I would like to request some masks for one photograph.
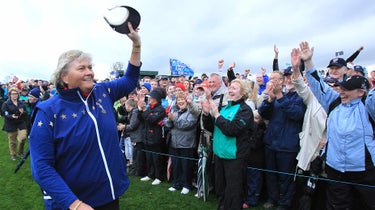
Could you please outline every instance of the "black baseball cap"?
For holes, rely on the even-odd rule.
[[[341,87],[345,88],[347,90],[354,90],[356,89],[369,90],[370,86],[369,80],[365,78],[365,77],[357,75],[354,75],[348,78],[344,81],[340,83]]]
[[[326,67],[329,68],[333,66],[339,67],[343,67],[343,66],[347,67],[347,62],[342,58],[334,58],[333,60],[332,58],[328,66]]]

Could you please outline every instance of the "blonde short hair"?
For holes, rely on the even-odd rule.
[[[65,85],[61,77],[62,74],[68,72],[69,66],[72,62],[77,60],[79,61],[83,60],[87,60],[91,63],[92,62],[92,58],[90,54],[83,52],[79,50],[70,50],[61,54],[58,60],[57,68],[56,69],[52,76],[51,82],[53,83],[56,88],[60,89],[64,87]]]
[[[15,87],[11,87],[8,91],[8,95],[11,95],[12,92],[17,92],[15,93],[20,94],[19,89]]]
[[[186,99],[186,95],[185,92],[180,91],[180,93],[179,91],[176,95],[176,100],[180,98]]]
[[[237,83],[240,85],[240,90],[242,95],[242,99],[246,100],[249,96],[250,91],[250,87],[249,83],[244,80],[240,79],[234,79],[236,80],[232,80],[230,84]]]

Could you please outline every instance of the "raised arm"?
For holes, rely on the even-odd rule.
[[[130,58],[130,63],[135,66],[139,67],[141,64],[140,57],[141,59],[141,42],[140,37],[138,34],[139,29],[133,29],[133,27],[130,21],[129,20],[128,25],[130,32],[130,33],[126,35],[133,41],[132,50]]]
[[[326,84],[319,75],[319,74],[315,68],[313,63],[312,58],[314,51],[314,47],[310,48],[308,42],[301,42],[300,45],[299,53],[301,58],[304,62],[306,67],[306,77],[308,81],[310,89],[318,100],[319,102],[327,112],[332,101],[336,100],[336,99],[339,95],[339,94]]]
[[[273,61],[273,71],[279,70],[278,59],[279,50],[278,49],[276,46],[276,44],[274,44],[274,53],[275,53]]]
[[[361,46],[360,45],[359,49],[354,52],[351,56],[346,59],[346,62],[349,63],[354,61],[359,54],[363,49],[365,47]]]

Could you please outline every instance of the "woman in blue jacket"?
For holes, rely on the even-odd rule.
[[[130,59],[126,73],[122,78],[105,83],[95,84],[92,60],[90,55],[78,50],[67,51],[61,55],[58,61],[58,65],[53,78],[59,94],[37,105],[37,112],[30,136],[30,149],[32,172],[34,178],[44,192],[46,209],[91,209],[95,208],[119,209],[119,197],[127,190],[129,183],[126,171],[126,164],[119,147],[116,123],[113,107],[114,102],[131,92],[137,85],[141,65],[140,58],[140,37],[129,21],[128,26],[131,32],[127,35],[133,43]]]
[[[354,75],[341,82],[338,93],[322,81],[312,62],[313,50],[307,42],[301,42],[299,51],[295,49],[299,54],[305,63],[307,72],[306,77],[312,91],[318,100],[328,113],[327,126],[327,144],[324,150],[326,154],[326,165],[325,170],[329,179],[337,180],[337,182],[327,182],[327,209],[354,209],[353,197],[357,192],[366,205],[365,209],[375,209],[375,201],[374,197],[375,191],[375,153],[375,145],[373,129],[370,120],[370,116],[365,107],[364,100],[370,87],[369,81],[362,76]],[[369,100],[366,105],[374,107],[373,101]],[[353,185],[345,184],[345,182],[355,183]]]

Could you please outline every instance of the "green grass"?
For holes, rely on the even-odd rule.
[[[39,210],[44,209],[41,192],[37,184],[33,179],[31,175],[29,158],[17,173],[13,173],[19,160],[15,161],[10,160],[7,136],[4,131],[0,131],[0,166],[1,170],[0,181],[0,209],[35,210]],[[216,209],[217,205],[215,195],[210,195],[207,202],[193,197],[196,192],[194,189],[187,195],[181,195],[179,191],[173,192],[169,192],[168,189],[172,184],[164,182],[157,186],[152,186],[150,182],[141,182],[138,177],[130,176],[131,183],[129,188],[120,199],[120,205],[121,209],[151,209],[156,210],[161,209],[165,210],[174,209],[186,209],[190,210],[201,209]],[[0,128],[3,127],[4,118],[0,118]],[[262,209],[260,208],[251,208],[254,209]]]

